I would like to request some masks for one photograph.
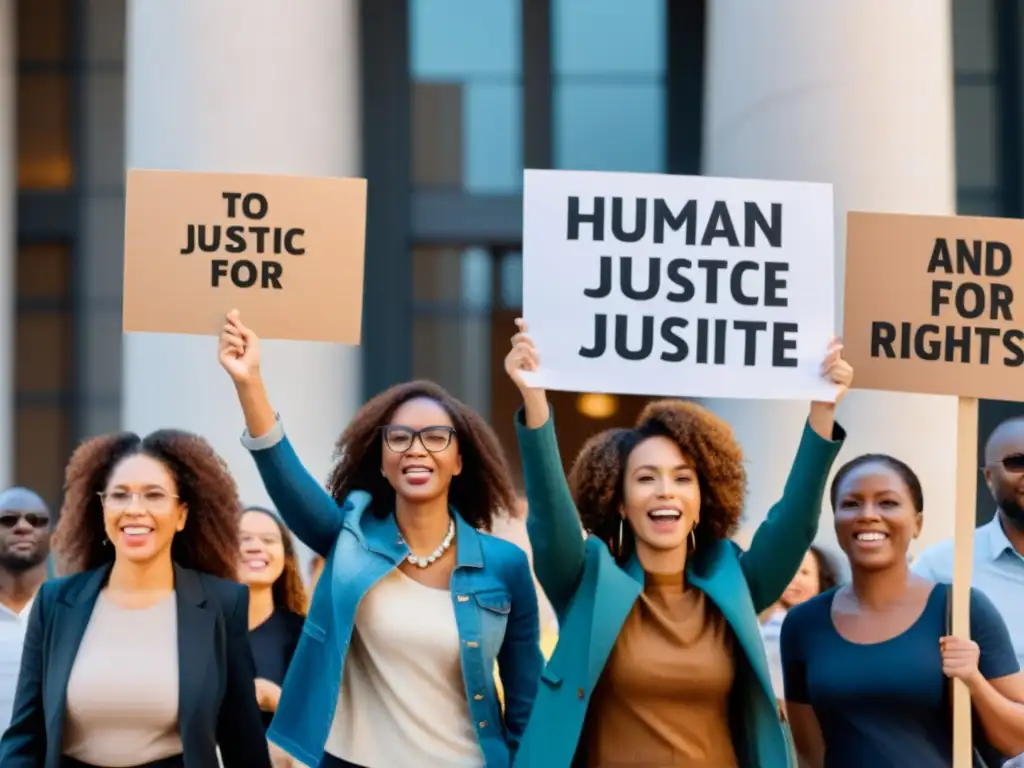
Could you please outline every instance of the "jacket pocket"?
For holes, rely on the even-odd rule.
[[[479,607],[486,611],[506,616],[510,613],[511,601],[509,593],[501,589],[490,589],[492,590],[481,591],[474,594],[475,600]]]
[[[504,640],[511,607],[511,599],[509,593],[502,589],[489,589],[474,593],[473,597],[477,608],[480,631],[480,638],[485,661],[492,663],[499,653]]]

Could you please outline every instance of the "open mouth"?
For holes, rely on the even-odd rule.
[[[265,559],[250,559],[244,561],[245,566],[252,571],[260,571],[265,570],[269,564]]]
[[[889,534],[879,531],[863,531],[854,534],[854,540],[860,545],[866,547],[872,547],[879,546],[889,539]]]
[[[417,465],[405,467],[402,471],[402,475],[410,484],[419,485],[427,483],[434,471],[426,466]]]
[[[123,541],[130,546],[143,544],[154,529],[150,526],[135,524],[122,526],[120,529]]]
[[[682,513],[677,509],[663,508],[651,510],[647,513],[648,518],[652,521],[657,529],[670,529],[675,527],[682,517]]]

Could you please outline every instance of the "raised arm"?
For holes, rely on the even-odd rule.
[[[528,387],[521,372],[536,369],[536,354],[522,321],[518,320],[520,331],[513,339],[513,348],[506,359],[506,371],[523,395],[524,407],[516,415],[516,426],[522,461],[528,508],[527,525],[537,578],[560,620],[578,586],[585,560],[585,545],[582,526],[565,477],[549,406],[544,390]]]
[[[822,374],[839,387],[835,402],[814,402],[781,498],[772,508],[757,530],[747,551],[741,555],[741,563],[753,599],[755,611],[759,613],[778,600],[796,573],[817,532],[825,486],[831,468],[846,436],[844,429],[835,422],[835,407],[848,389],[853,377],[852,368],[841,357],[841,345],[834,341],[822,366]]]
[[[237,312],[231,312],[220,336],[219,360],[234,382],[245,419],[246,431],[242,438],[243,445],[252,453],[262,480],[275,506],[288,526],[300,540],[321,556],[326,557],[340,532],[343,520],[342,510],[319,482],[305,469],[290,443],[272,407],[260,373],[260,352],[258,336],[241,323]]]

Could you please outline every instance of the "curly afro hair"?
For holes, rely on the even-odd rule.
[[[638,444],[650,437],[661,436],[671,439],[695,464],[701,493],[701,520],[695,531],[697,550],[704,544],[727,538],[735,531],[743,510],[747,482],[742,453],[728,424],[699,405],[681,400],[662,400],[649,403],[639,415],[636,426],[631,429],[610,429],[593,436],[584,444],[571,469],[568,481],[585,530],[607,543],[616,560],[625,561],[636,549],[629,526],[623,526],[621,550],[619,543],[620,509],[624,499],[624,476],[629,455]]]
[[[174,478],[180,502],[188,507],[189,514],[185,528],[174,537],[171,550],[173,559],[178,565],[235,581],[239,547],[238,523],[242,511],[235,482],[223,461],[204,438],[184,431],[167,429],[154,432],[143,438],[133,432],[101,436],[85,441],[73,454],[66,468],[65,497],[55,535],[54,548],[58,555],[62,573],[75,573],[95,568],[114,561],[114,548],[106,544],[101,495],[116,465],[132,455],[145,455],[163,463]]]
[[[371,493],[373,513],[383,518],[392,513],[395,503],[395,491],[380,471],[382,447],[382,427],[387,426],[396,409],[410,400],[423,398],[436,402],[447,412],[455,429],[463,464],[462,474],[452,478],[448,501],[469,524],[478,529],[489,531],[494,517],[509,514],[515,507],[517,499],[506,458],[497,436],[481,416],[432,381],[414,381],[393,386],[370,400],[359,410],[336,444],[336,463],[328,480],[327,489],[339,506],[354,489]]]
[[[300,616],[305,616],[307,611],[308,598],[299,565],[292,534],[283,521],[273,510],[258,506],[248,506],[243,509],[242,515],[252,512],[264,515],[272,520],[279,529],[284,553],[284,564],[281,576],[272,584],[272,595],[275,608],[282,608]]]

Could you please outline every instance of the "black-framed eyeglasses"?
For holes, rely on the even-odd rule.
[[[382,430],[385,442],[390,450],[397,453],[404,453],[411,449],[413,445],[418,438],[424,449],[432,453],[440,452],[449,447],[456,432],[455,428],[444,426],[432,426],[417,430],[400,426],[384,426]]]
[[[0,515],[0,528],[9,529],[13,529],[23,518],[32,528],[39,529],[44,529],[50,526],[50,519],[48,515],[37,513],[23,513],[5,512]]]
[[[993,463],[998,464],[1002,464],[1005,470],[1012,473],[1024,473],[1024,454],[1019,453],[1009,455]]]

